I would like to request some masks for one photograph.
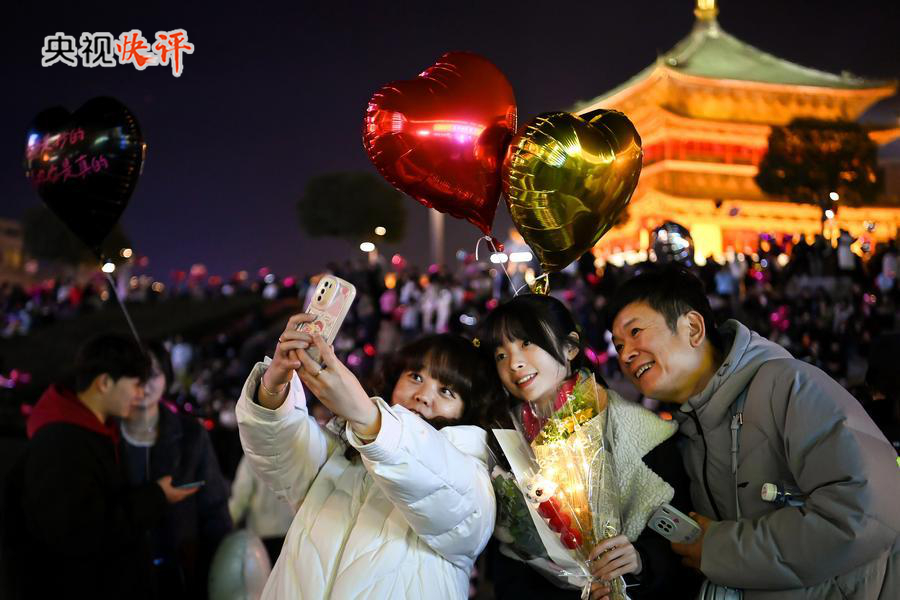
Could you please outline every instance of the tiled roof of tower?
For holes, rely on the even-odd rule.
[[[697,20],[691,33],[667,52],[658,57],[656,63],[649,66],[621,85],[589,101],[579,102],[578,106],[589,106],[614,95],[644,80],[659,67],[692,76],[720,80],[732,80],[850,90],[860,90],[896,86],[896,81],[867,79],[848,74],[835,74],[799,65],[767,53],[740,40],[722,29],[715,18]]]

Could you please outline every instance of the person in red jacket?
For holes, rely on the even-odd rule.
[[[170,475],[136,488],[128,488],[122,473],[117,449],[118,429],[113,418],[126,416],[133,402],[143,394],[143,385],[150,371],[150,360],[132,339],[115,335],[101,335],[83,345],[76,356],[73,389],[57,384],[47,389],[36,405],[26,425],[29,441],[23,458],[16,465],[7,483],[3,535],[3,557],[7,582],[3,598],[89,597],[94,598],[151,598],[154,594],[147,551],[147,531],[162,515],[167,503],[177,503],[196,491],[173,488]]]

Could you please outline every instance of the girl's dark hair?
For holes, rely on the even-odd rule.
[[[453,390],[463,401],[463,414],[459,419],[442,425],[475,425],[484,427],[489,407],[502,393],[492,378],[486,375],[481,356],[471,341],[457,335],[447,334],[436,334],[420,338],[406,345],[389,357],[374,382],[374,392],[390,404],[394,389],[402,374],[407,371],[427,371],[429,375]],[[356,455],[356,451],[351,445],[345,454],[348,459]]]
[[[398,380],[404,372],[427,370],[430,375],[450,388],[462,398],[464,406],[463,416],[455,424],[468,425],[480,425],[485,403],[484,393],[487,379],[484,375],[481,357],[471,341],[459,336],[450,334],[436,334],[420,338],[404,346],[388,359],[374,385],[375,392],[389,403]]]
[[[166,382],[166,391],[168,391],[168,387],[172,385],[174,378],[171,360],[171,355],[163,343],[159,341],[154,341],[146,344],[147,353],[157,362],[159,368],[165,376]]]
[[[494,367],[494,351],[502,344],[504,339],[515,339],[526,340],[539,346],[562,364],[567,364],[566,344],[574,344],[580,352],[570,361],[572,371],[586,369],[594,373],[600,385],[605,385],[584,353],[584,336],[580,334],[577,342],[568,336],[573,332],[578,333],[580,329],[569,311],[561,301],[551,296],[532,294],[518,296],[494,309],[482,322],[479,327],[480,348]],[[496,377],[496,368],[491,371]]]
[[[478,337],[484,368],[499,389],[503,391],[496,368],[495,351],[506,339],[526,340],[540,347],[562,364],[570,363],[572,372],[585,368],[593,373],[598,384],[608,387],[584,352],[584,337],[570,312],[561,301],[551,296],[527,294],[518,296],[494,309],[479,325]],[[512,429],[513,425],[510,414],[514,401],[506,392],[502,399],[494,403],[486,412],[487,429],[494,428]],[[503,468],[509,470],[509,466],[503,453],[494,436],[489,433],[488,442],[495,459]],[[566,344],[576,345],[578,354],[569,362],[566,356]],[[573,332],[579,333],[577,342],[568,336]]]

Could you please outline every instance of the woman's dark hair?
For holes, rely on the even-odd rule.
[[[376,393],[389,403],[395,387],[401,375],[407,371],[419,371],[426,370],[431,376],[450,388],[463,400],[464,407],[462,417],[453,424],[468,425],[481,425],[485,407],[486,396],[490,396],[489,379],[484,373],[482,359],[472,342],[458,335],[446,334],[436,334],[420,338],[404,346],[388,359],[374,385]]]
[[[150,359],[140,346],[131,337],[115,334],[104,334],[92,338],[81,346],[76,354],[74,370],[74,387],[76,392],[85,392],[97,376],[107,373],[115,382],[123,377],[135,377],[142,382],[146,381],[150,373]]]
[[[593,365],[584,353],[584,342],[582,334],[577,341],[569,337],[572,332],[578,332],[579,328],[570,312],[561,301],[551,296],[532,294],[518,296],[494,309],[482,322],[479,327],[478,337],[483,355],[490,361],[492,374],[496,376],[494,352],[503,343],[504,339],[515,339],[526,340],[537,345],[562,364],[570,363],[573,372],[580,369],[586,369],[594,373],[601,385],[606,385],[595,371]],[[579,353],[569,362],[566,357],[566,347],[568,343],[578,347]]]
[[[584,336],[579,334],[577,342],[569,335],[580,330],[570,312],[561,301],[551,296],[528,294],[518,296],[494,309],[479,325],[477,333],[485,371],[499,389],[505,392],[498,375],[494,355],[496,349],[507,339],[526,340],[540,347],[562,364],[570,363],[572,372],[585,368],[593,374],[598,384],[607,387],[606,383],[584,353]],[[515,402],[506,392],[502,397],[494,401],[485,412],[486,429],[490,432],[491,428],[514,429],[510,412]],[[489,433],[488,443],[495,460],[504,468],[509,470],[509,465],[494,435]],[[569,362],[566,356],[566,344],[571,344],[578,348],[578,354]]]
[[[424,371],[454,391],[463,400],[463,415],[457,420],[431,423],[439,428],[445,425],[475,425],[483,427],[490,421],[487,416],[491,406],[500,398],[502,393],[493,379],[485,374],[482,358],[472,342],[458,335],[446,334],[436,334],[420,338],[406,345],[389,357],[374,382],[374,392],[390,404],[394,389],[402,374],[408,371]],[[345,452],[345,457],[351,460],[359,453],[350,445]]]
[[[146,349],[148,353],[156,362],[160,370],[164,374],[166,381],[166,392],[169,386],[173,384],[174,377],[170,353],[163,343],[159,341],[154,341],[146,344]]]
[[[724,348],[724,342],[718,330],[702,281],[686,267],[677,263],[670,263],[661,267],[651,268],[630,279],[620,286],[616,291],[607,309],[607,319],[610,329],[618,313],[627,306],[635,302],[644,302],[663,316],[671,332],[676,333],[678,318],[691,311],[696,311],[701,315],[705,323],[706,337],[715,349],[721,352]]]

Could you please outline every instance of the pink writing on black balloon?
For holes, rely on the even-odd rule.
[[[102,155],[92,156],[80,155],[74,160],[74,166],[68,158],[64,159],[59,169],[55,164],[46,169],[38,169],[34,176],[34,185],[39,186],[49,183],[54,184],[61,180],[65,182],[73,179],[82,180],[91,175],[109,169],[108,160]]]
[[[68,145],[73,145],[85,140],[85,131],[81,128],[77,128],[72,130],[60,132],[61,133],[46,136],[42,139],[37,140],[27,148],[27,158],[31,160],[45,152],[51,152],[65,148]],[[45,156],[45,161],[49,158]]]

